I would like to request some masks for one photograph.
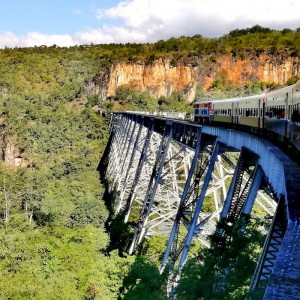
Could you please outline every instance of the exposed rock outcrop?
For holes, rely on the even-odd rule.
[[[14,142],[10,141],[7,142],[3,141],[1,147],[2,145],[2,159],[5,164],[13,166],[17,166],[26,167],[29,165],[29,161],[23,157],[23,154],[24,150],[19,148]]]
[[[118,86],[126,84],[131,84],[135,86],[142,91],[148,90],[153,95],[157,97],[163,96],[169,96],[174,91],[183,90],[186,96],[190,101],[195,97],[196,85],[195,68],[180,62],[176,66],[172,66],[169,59],[160,59],[151,64],[148,64],[142,61],[134,63],[121,62],[120,64],[113,65],[110,71],[110,79],[108,83],[107,94],[109,96],[113,96]]]
[[[189,101],[194,100],[197,85],[200,84],[208,89],[212,82],[220,76],[226,76],[227,79],[236,83],[262,81],[283,84],[290,78],[300,73],[300,61],[299,57],[285,56],[286,55],[274,56],[263,54],[258,57],[254,56],[250,56],[244,59],[228,55],[219,56],[215,58],[212,56],[194,57],[182,58],[175,62],[169,58],[164,58],[158,59],[150,63],[142,60],[131,62],[125,61],[114,64],[109,68],[101,69],[98,74],[92,81],[87,84],[87,93],[94,93],[99,95],[102,100],[115,95],[117,87],[128,84],[136,87],[141,91],[148,91],[156,97],[164,96],[168,96],[174,91],[181,91]]]

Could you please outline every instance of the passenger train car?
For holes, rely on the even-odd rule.
[[[228,99],[198,102],[194,104],[194,114],[195,122],[204,123],[212,123],[216,125],[220,125],[249,131],[253,133],[257,133],[267,135],[275,134],[283,142],[287,139],[295,145],[298,150],[300,150],[300,80],[293,85],[274,91],[268,93],[252,96]]]

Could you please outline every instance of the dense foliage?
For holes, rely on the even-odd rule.
[[[228,34],[218,38],[206,38],[198,34],[191,37],[182,36],[178,38],[173,37],[167,40],[161,40],[152,44],[134,44],[130,43],[124,44],[114,44],[93,46],[92,48],[101,50],[101,58],[105,59],[105,64],[122,60],[134,60],[145,59],[149,64],[159,57],[172,56],[176,65],[177,58],[184,57],[188,60],[190,57],[195,56],[207,55],[211,56],[211,63],[217,55],[228,54],[241,57],[253,57],[258,56],[263,53],[276,54],[299,55],[300,49],[300,33],[299,28],[295,30],[286,28],[280,31],[267,28],[256,25],[250,28],[233,30]],[[85,48],[90,46],[81,46]]]
[[[249,291],[250,284],[261,249],[265,237],[262,228],[267,225],[265,222],[254,220],[248,224],[246,232],[241,232],[237,227],[232,234],[232,243],[227,248],[217,247],[203,251],[196,257],[188,262],[183,271],[181,281],[178,287],[177,296],[178,299],[229,299],[245,299]]]
[[[128,293],[127,299],[134,299],[135,291],[131,291],[140,275],[135,273],[135,256],[129,257],[116,250],[117,246],[112,244],[106,229],[109,212],[103,200],[104,189],[100,182],[97,167],[108,138],[107,128],[109,120],[102,117],[91,108],[101,100],[97,95],[83,95],[85,83],[95,76],[102,63],[98,47],[90,47],[58,48],[54,47],[49,48],[39,47],[35,48],[5,49],[0,51],[0,93],[2,161],[0,165],[0,279],[0,299],[115,299]],[[144,264],[157,275],[158,267],[145,259]],[[165,290],[157,282],[157,294],[165,295]],[[137,295],[148,294],[149,290],[142,289]],[[144,284],[149,285],[148,278]]]
[[[116,96],[107,103],[106,106],[107,109],[123,111],[133,110],[146,111],[156,111],[154,110],[165,111],[181,112],[185,111],[188,112],[192,112],[193,110],[192,106],[188,104],[186,100],[180,92],[174,92],[169,96],[160,96],[158,99],[153,96],[151,96],[149,92],[139,92],[135,86],[127,85],[123,85],[118,87],[116,91]]]

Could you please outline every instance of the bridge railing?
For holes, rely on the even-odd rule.
[[[184,112],[176,112],[170,111],[172,112],[168,112],[156,110],[154,111],[125,111],[128,113],[144,115],[149,115],[158,116],[175,119],[187,119],[185,118],[191,119],[191,115]]]

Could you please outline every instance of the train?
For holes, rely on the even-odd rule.
[[[194,103],[194,121],[203,124],[212,124],[218,126],[224,126],[260,135],[264,137],[278,140],[279,143],[292,145],[300,152],[300,79],[295,84],[273,91],[252,96],[218,100],[198,101]]]

